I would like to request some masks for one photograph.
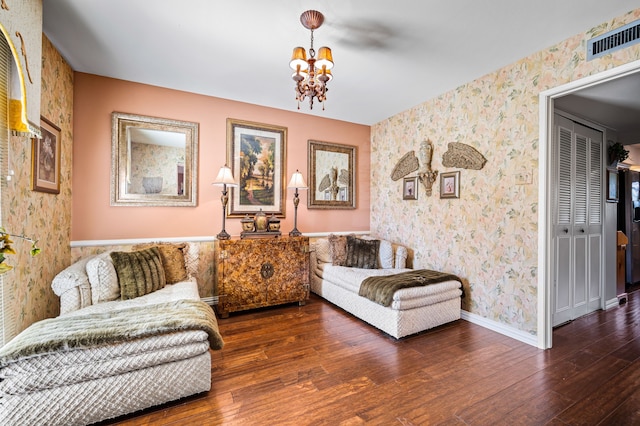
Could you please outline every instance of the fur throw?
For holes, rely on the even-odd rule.
[[[34,323],[0,349],[0,367],[23,358],[55,352],[89,348],[101,345],[114,344],[161,334],[189,330],[202,330],[207,332],[211,349],[220,349],[225,345],[219,332],[215,315],[210,306],[199,300],[178,300],[171,302],[126,308],[105,313],[65,316],[47,319]]]
[[[452,280],[458,281],[462,284],[461,279],[455,275],[432,270],[420,269],[387,276],[372,276],[364,279],[361,284],[359,291],[359,295],[387,307],[391,305],[395,291],[405,288],[422,286],[439,283]]]

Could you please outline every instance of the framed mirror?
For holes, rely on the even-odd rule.
[[[112,160],[111,183],[111,206],[197,206],[198,123],[123,113],[112,112]]]
[[[355,192],[356,184],[356,147],[348,145],[309,140],[308,145],[309,187],[307,209],[356,209],[356,196]]]

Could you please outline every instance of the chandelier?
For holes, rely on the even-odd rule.
[[[327,84],[332,78],[331,70],[334,64],[330,47],[320,47],[317,59],[313,45],[314,41],[314,30],[320,27],[324,20],[324,16],[320,12],[313,10],[309,10],[302,13],[300,20],[303,26],[311,31],[311,45],[309,51],[309,57],[307,60],[307,53],[303,47],[294,47],[292,57],[290,63],[290,67],[295,71],[292,77],[295,83],[295,88],[296,98],[298,102],[298,109],[300,109],[300,102],[305,100],[308,96],[310,105],[310,109],[313,109],[314,98],[323,103],[323,111],[324,109],[324,101],[326,100]]]

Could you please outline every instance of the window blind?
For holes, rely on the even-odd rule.
[[[0,225],[2,222],[3,214],[6,210],[6,195],[7,181],[3,175],[8,170],[9,128],[8,124],[9,110],[9,95],[10,73],[12,62],[11,52],[8,43],[2,34],[0,34]],[[11,288],[5,283],[6,279],[0,274],[0,346],[2,346],[12,338],[15,334],[15,315],[12,302],[13,298],[11,292]]]

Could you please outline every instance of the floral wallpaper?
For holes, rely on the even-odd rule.
[[[11,304],[16,311],[10,314],[16,318],[18,333],[35,321],[59,315],[59,299],[53,292],[50,285],[54,276],[69,264],[70,253],[71,201],[72,156],[73,71],[43,34],[42,55],[42,73],[41,114],[61,129],[60,195],[31,191],[31,170],[32,140],[26,136],[11,136],[9,151],[9,167],[16,173],[2,190],[3,224],[8,231],[29,236],[39,240],[42,253],[33,259],[29,254],[30,243],[18,241],[13,245],[18,254],[9,256],[9,263],[15,268],[3,276],[5,286],[13,289],[15,303]]]
[[[458,274],[465,282],[464,310],[535,335],[537,324],[538,177],[539,93],[546,90],[619,65],[640,59],[640,45],[628,47],[596,60],[586,61],[586,40],[640,18],[639,9],[530,56],[374,125],[372,129],[371,164],[371,233],[404,244],[414,249],[414,267],[436,269]],[[411,150],[418,151],[421,141],[429,139],[434,143],[433,168],[441,173],[456,170],[442,166],[442,156],[449,142],[460,142],[473,146],[489,160],[482,170],[460,170],[460,199],[440,199],[437,179],[432,197],[427,197],[422,187],[417,201],[402,201],[402,180],[393,182],[390,177],[393,168],[403,154]],[[532,184],[515,185],[515,176],[524,170],[533,174]]]

